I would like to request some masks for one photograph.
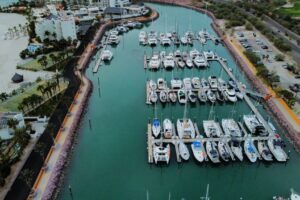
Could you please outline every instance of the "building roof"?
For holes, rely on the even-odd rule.
[[[116,14],[120,15],[124,13],[125,9],[124,8],[112,7],[108,7],[104,10],[104,14]]]
[[[11,79],[14,83],[18,83],[22,82],[24,78],[23,79],[23,75],[16,73],[15,73],[13,77]]]

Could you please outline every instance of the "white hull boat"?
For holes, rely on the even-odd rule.
[[[193,91],[189,90],[187,94],[188,96],[188,98],[191,103],[195,103],[197,101],[197,97],[195,93]]]
[[[202,89],[201,88],[198,92],[198,97],[200,101],[201,102],[205,103],[208,99],[207,98],[206,92]]]
[[[190,78],[184,78],[183,81],[184,89],[188,91],[192,89],[192,83]]]
[[[169,98],[172,103],[176,103],[177,99],[177,96],[175,92],[169,92]]]
[[[154,159],[156,165],[157,164],[160,162],[164,162],[168,164],[169,164],[171,153],[170,145],[168,143],[166,147],[158,146],[154,145],[153,150],[153,155]]]
[[[238,124],[232,119],[222,119],[221,124],[222,122],[223,131],[224,129],[225,136],[230,137],[242,137],[242,133],[239,127],[238,128]]]
[[[248,138],[244,141],[244,150],[246,155],[250,161],[251,162],[253,163],[256,162],[257,158],[256,149],[254,145],[253,141],[250,137]]]
[[[198,162],[203,162],[206,156],[204,147],[202,142],[200,141],[196,141],[192,143],[191,146],[192,151],[195,158]]]
[[[101,55],[101,60],[106,62],[107,61],[111,61],[111,60],[113,57],[113,55],[111,51],[109,50],[104,50]]]
[[[158,99],[158,96],[156,92],[155,91],[151,91],[149,96],[150,100],[152,103],[156,103]]]
[[[162,78],[158,78],[157,83],[157,88],[161,90],[167,89],[167,85],[165,80]]]
[[[186,161],[190,158],[190,154],[186,145],[181,141],[179,143],[179,153],[182,159]]]
[[[217,150],[217,146],[215,142],[211,141],[207,141],[206,144],[206,151],[208,156],[213,163],[220,163],[219,154]]]
[[[187,102],[187,95],[185,90],[181,89],[179,89],[177,93],[179,103],[184,104],[188,103]]]
[[[183,84],[182,82],[183,81],[176,78],[174,79],[172,79],[171,82],[171,88],[174,89],[181,89]]]
[[[192,80],[192,85],[194,89],[200,89],[201,87],[201,85],[200,78],[196,77],[193,77]]]
[[[258,151],[262,158],[266,161],[273,161],[272,154],[266,144],[265,141],[258,141],[257,145]]]
[[[223,134],[220,126],[219,123],[213,120],[203,120],[204,133],[205,133],[208,138],[215,137],[221,137]]]
[[[172,123],[170,119],[165,119],[163,122],[163,131],[164,137],[168,139],[172,138],[173,134],[173,127]]]
[[[279,137],[275,139],[269,139],[267,143],[268,143],[269,150],[270,150],[277,161],[281,162],[285,162],[287,159],[287,155],[283,149],[282,146],[282,141]]]
[[[231,143],[230,148],[231,146],[231,150],[235,157],[239,159],[241,161],[243,161],[243,149],[241,145],[241,142],[239,141],[232,140]]]
[[[163,91],[160,91],[159,97],[161,102],[164,103],[166,103],[168,98],[167,92],[165,90],[161,90]]]
[[[152,132],[155,137],[158,137],[161,131],[161,127],[159,119],[155,118],[154,117],[152,124]]]
[[[219,141],[218,145],[218,149],[220,156],[222,159],[223,160],[226,162],[228,162],[230,159],[230,152],[229,154],[230,149],[228,149],[228,147],[225,143],[224,141]]]
[[[178,119],[177,122],[177,129],[178,135],[180,139],[187,138],[195,138],[195,131],[194,126],[191,120],[192,119]]]

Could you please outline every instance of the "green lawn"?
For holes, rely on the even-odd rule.
[[[290,15],[294,17],[300,17],[300,0],[294,0],[293,3],[294,3],[294,7],[292,8],[282,8],[279,10],[283,13]]]
[[[38,71],[43,70],[52,66],[53,66],[54,62],[53,64],[51,57],[50,59],[50,55],[51,53],[48,54],[46,54],[47,59],[47,63],[48,63],[46,67],[44,68],[38,61],[38,59],[39,57],[26,63],[18,65],[17,67],[18,69],[22,69],[34,71]],[[61,52],[51,52],[56,56]],[[71,54],[72,53],[68,54],[71,55]]]
[[[22,101],[24,98],[29,96],[33,94],[37,94],[42,96],[42,94],[38,91],[37,90],[38,85],[45,83],[43,82],[42,82],[38,84],[33,84],[33,86],[27,88],[26,87],[24,92],[16,95],[10,98],[6,101],[5,102],[1,102],[0,107],[0,112],[18,111],[18,106]],[[67,87],[68,83],[66,82],[60,81],[60,87],[61,89],[65,89]]]

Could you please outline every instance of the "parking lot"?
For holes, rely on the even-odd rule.
[[[280,52],[277,48],[275,48],[271,42],[263,35],[256,31],[248,31],[243,28],[245,27],[237,27],[234,31],[234,36],[239,42],[241,46],[243,46],[245,50],[250,50],[260,57],[263,63],[270,72],[274,72],[280,77],[280,81],[278,85],[293,92],[298,98],[298,102],[295,106],[295,110],[298,116],[300,116],[300,72],[299,74],[292,71],[290,66],[293,65],[297,68],[297,63],[292,60],[290,56]],[[275,58],[278,54],[284,55],[284,61],[276,61]]]

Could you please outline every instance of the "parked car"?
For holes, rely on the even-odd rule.
[[[295,77],[296,79],[300,79],[300,75],[296,75]]]
[[[262,45],[261,48],[264,49],[268,49],[268,46],[266,45]]]

